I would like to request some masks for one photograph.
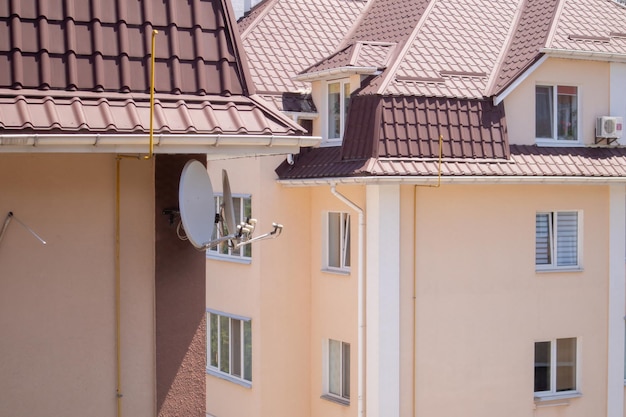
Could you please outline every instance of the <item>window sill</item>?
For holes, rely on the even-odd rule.
[[[543,395],[534,397],[535,406],[538,407],[563,406],[569,405],[571,399],[581,397],[583,393],[576,391],[571,391],[566,393],[550,394]]]
[[[585,270],[581,267],[546,267],[544,268],[536,268],[535,271],[537,273],[549,273],[570,272],[582,272]]]
[[[248,381],[240,379],[213,369],[206,367],[206,373],[219,378],[236,384],[246,388],[252,388],[252,383]]]
[[[340,405],[344,406],[348,406],[351,404],[350,403],[349,399],[342,398],[333,396],[331,395],[325,394],[320,397],[320,398]]]
[[[236,256],[218,254],[214,253],[209,253],[209,251],[207,251],[206,258],[212,260],[222,261],[235,263],[242,264],[251,264],[251,258],[240,257]]]
[[[322,268],[322,272],[327,273],[339,275],[349,276],[351,273],[352,272],[348,269],[337,269],[331,268],[325,267],[327,268]]]
[[[552,139],[544,139],[536,138],[536,145],[540,147],[584,147],[584,145],[581,141],[577,140],[566,140],[560,139],[562,140]]]

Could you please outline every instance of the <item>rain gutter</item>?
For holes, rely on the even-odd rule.
[[[625,176],[607,177],[557,176],[475,176],[441,177],[441,184],[508,184],[512,185],[517,184],[540,184],[603,185],[614,183],[622,183],[626,182],[626,174]],[[333,184],[397,184],[426,185],[437,186],[439,179],[437,175],[431,176],[391,176],[381,177],[377,176],[355,177],[318,178],[306,179],[284,179],[276,181],[280,184],[289,187],[305,187]]]
[[[241,148],[248,148],[258,155],[297,152],[298,148],[316,146],[321,142],[321,137],[307,136],[228,134],[190,134],[159,134],[154,136],[154,153],[211,153],[214,148],[222,148],[224,153]],[[51,153],[57,152],[76,153],[144,153],[150,144],[148,135],[143,134],[0,134],[0,153],[20,152]]]

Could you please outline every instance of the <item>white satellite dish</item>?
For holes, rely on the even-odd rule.
[[[236,226],[235,217],[234,206],[227,171],[223,169],[222,171],[223,193],[223,215],[229,234],[234,234],[237,230]]]
[[[188,239],[196,248],[202,249],[206,248],[211,241],[215,220],[215,204],[213,191],[210,179],[204,165],[196,160],[190,160],[185,164],[180,178],[179,191],[179,205],[181,220]]]

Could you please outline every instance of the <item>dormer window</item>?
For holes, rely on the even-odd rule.
[[[579,141],[578,110],[578,88],[575,86],[551,85],[538,85],[536,88],[536,137],[538,143],[574,143]]]
[[[340,80],[336,81],[331,81],[327,83],[327,88],[326,92],[327,97],[326,104],[327,108],[326,133],[326,140],[328,145],[336,145],[340,144],[342,139],[345,128],[345,123],[348,111],[350,95],[350,85],[348,80]]]

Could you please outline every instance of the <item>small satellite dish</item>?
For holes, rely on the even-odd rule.
[[[210,179],[204,165],[196,160],[190,160],[185,164],[180,178],[179,191],[179,204],[181,220],[186,234],[190,242],[197,248],[202,249],[211,241],[215,219],[215,204],[213,191]]]
[[[233,234],[237,231],[236,227],[234,207],[228,176],[227,171],[223,169],[222,171],[223,191],[223,212],[224,220],[226,224],[229,234]]]

